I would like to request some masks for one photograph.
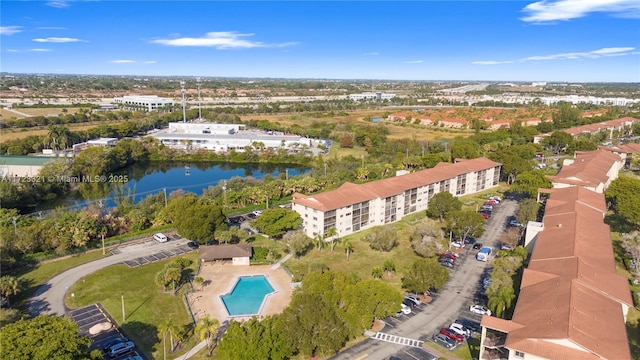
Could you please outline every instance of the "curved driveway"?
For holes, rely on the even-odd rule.
[[[125,246],[118,248],[119,253],[75,267],[57,275],[38,287],[28,302],[28,310],[31,315],[35,316],[43,314],[51,314],[63,316],[67,311],[64,300],[67,291],[72,285],[87,275],[99,270],[124,261],[131,260],[140,257],[147,256],[182,245],[186,244],[189,240],[182,239],[160,244],[153,241]]]

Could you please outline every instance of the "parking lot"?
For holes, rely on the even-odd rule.
[[[79,327],[80,331],[80,335],[87,336],[92,340],[92,344],[90,350],[98,349],[103,350],[104,345],[114,339],[128,337],[124,333],[113,320],[106,311],[100,304],[93,304],[88,306],[69,311],[67,314]],[[136,346],[133,350],[112,358],[105,356],[107,358],[118,360],[131,356],[139,356],[143,359],[147,359],[143,354]],[[103,324],[110,328],[96,333],[90,329],[99,327]]]
[[[131,268],[133,268],[153,262],[179,255],[189,252],[194,250],[185,244],[176,244],[176,247],[163,250],[153,254],[121,262]],[[148,241],[140,244],[136,244],[135,246],[150,246],[156,243],[153,239]],[[178,234],[168,235],[169,241],[174,241],[182,239]],[[116,254],[124,250],[122,249],[113,249],[112,254],[115,250]]]

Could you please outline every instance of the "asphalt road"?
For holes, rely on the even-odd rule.
[[[404,320],[398,321],[384,328],[382,332],[413,339],[428,341],[441,327],[447,326],[458,317],[465,317],[479,321],[482,317],[468,311],[469,306],[473,304],[475,292],[481,287],[480,280],[481,276],[490,263],[475,261],[475,254],[478,250],[473,250],[467,244],[467,253],[462,261],[451,273],[450,280],[431,303],[420,305],[423,309],[413,316]],[[377,340],[369,339],[351,347],[331,358],[333,360],[349,360],[356,359],[379,360],[387,359],[402,349],[407,347]],[[491,218],[486,222],[484,235],[476,240],[487,246],[494,247],[493,258],[498,249],[498,239],[508,223],[508,217],[514,215],[517,209],[517,202],[513,200],[504,200],[500,205],[495,207]],[[441,352],[446,353],[445,349],[441,347]]]
[[[28,310],[31,315],[35,316],[43,314],[49,314],[62,316],[66,314],[67,310],[64,301],[66,293],[71,286],[85,276],[96,271],[121,262],[134,259],[143,256],[147,256],[188,243],[188,240],[184,239],[169,241],[165,243],[157,243],[151,240],[143,243],[119,247],[120,252],[102,259],[90,262],[73,268],[57,275],[42,285],[38,287],[29,300]]]

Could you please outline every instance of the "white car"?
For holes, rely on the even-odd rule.
[[[470,312],[482,315],[487,315],[491,316],[492,313],[491,310],[490,310],[485,307],[481,305],[471,305],[469,309]]]
[[[403,304],[401,304],[401,310],[400,310],[404,315],[408,315],[411,314],[412,311],[411,310],[407,305]]]
[[[256,217],[261,215],[262,214],[262,210],[255,210],[257,211],[253,211],[252,214],[256,216]]]
[[[458,334],[467,337],[465,338],[469,338],[471,334],[470,330],[463,326],[463,325],[453,322],[449,327],[449,329]]]
[[[463,244],[458,242],[453,242],[450,244],[454,247],[458,248],[462,248],[463,246]]]

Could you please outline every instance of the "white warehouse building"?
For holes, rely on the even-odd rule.
[[[315,140],[296,135],[275,134],[271,132],[255,131],[244,131],[244,125],[236,124],[194,123],[170,123],[168,130],[160,131],[152,135],[165,145],[170,147],[184,149],[203,149],[224,152],[232,150],[239,151],[244,151],[246,146],[277,149],[287,148],[291,150],[304,147],[312,147],[325,142],[321,140]]]
[[[117,98],[114,98],[114,103],[123,105],[126,109],[127,107],[134,108],[140,108],[142,107],[146,109],[146,111],[152,111],[165,108],[167,106],[172,107],[174,104],[173,100],[159,97],[154,95],[137,95],[135,96],[125,96]]]
[[[390,94],[379,92],[365,92],[367,93],[353,94],[348,95],[348,99],[355,101],[363,101],[361,100],[369,101],[373,100],[377,101],[388,100],[396,97],[396,94]]]

